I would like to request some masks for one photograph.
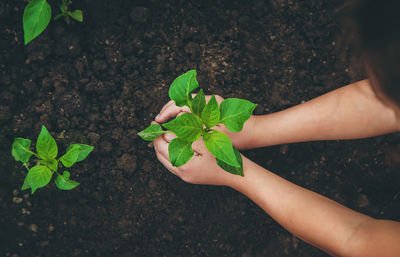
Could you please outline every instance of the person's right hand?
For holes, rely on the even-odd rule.
[[[253,144],[253,133],[255,124],[255,117],[256,116],[252,115],[249,120],[246,121],[243,128],[240,132],[230,132],[223,124],[219,124],[213,128],[216,130],[225,133],[231,139],[232,143],[236,148],[240,150],[252,148]],[[156,116],[155,121],[158,123],[164,123],[170,120],[181,114],[186,112],[190,112],[190,108],[186,106],[180,107],[176,106],[174,101],[172,100],[166,103],[158,115]],[[220,104],[224,100],[221,96],[215,95],[216,101]],[[212,95],[206,95],[206,102],[208,102]]]
[[[200,138],[193,143],[191,147],[195,153],[187,163],[179,167],[174,167],[171,163],[169,157],[169,143],[177,136],[171,133],[167,133],[157,137],[153,142],[156,154],[158,159],[169,171],[182,179],[183,181],[194,184],[220,185],[234,187],[238,180],[241,180],[241,176],[234,175],[224,170],[218,166],[215,158],[207,149],[202,138]]]

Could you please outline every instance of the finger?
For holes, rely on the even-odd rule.
[[[160,112],[164,112],[162,111],[164,110],[169,107],[169,106],[174,104],[174,102],[175,101],[171,100],[166,104],[164,105]]]
[[[159,136],[153,141],[154,145],[155,151],[161,155],[165,158],[169,160],[168,145],[169,145],[167,141],[165,140],[163,136]]]
[[[164,113],[165,110],[174,105],[175,105],[175,102],[172,100],[171,99],[168,103],[163,106],[159,113],[155,118],[156,121],[159,122],[163,122],[161,121],[160,120],[160,116],[163,116],[160,114]]]
[[[224,124],[218,124],[214,127],[212,128],[215,129],[217,131],[227,133],[227,130]]]
[[[190,112],[190,108],[188,106],[184,106],[182,107],[176,106],[175,102],[172,100],[170,100],[162,109],[160,112],[160,113],[163,112],[168,109],[174,106],[178,108],[182,109],[182,111],[186,112]]]
[[[175,116],[178,117],[188,112],[180,112]]]
[[[163,165],[165,167],[170,171],[177,176],[179,176],[179,173],[177,168],[172,165],[169,159],[168,149],[168,145],[167,141],[164,140],[163,137],[158,137],[157,139],[153,141],[156,154],[156,155],[158,159]]]
[[[224,98],[218,95],[214,95],[217,102],[219,105],[224,99]],[[205,96],[206,102],[207,104],[210,99],[211,99],[212,95],[207,95]]]
[[[174,102],[173,104],[172,104],[168,106],[157,115],[155,119],[156,121],[157,122],[162,123],[166,122],[171,118],[175,117],[181,112],[190,112],[190,110],[187,106],[181,107],[176,106]]]
[[[194,150],[196,156],[202,156],[207,149],[204,143],[204,141],[201,136],[199,139],[194,142],[193,142],[192,146],[193,152]]]
[[[170,172],[179,177],[179,172],[177,168],[172,166],[172,165],[169,160],[169,159],[164,158],[161,154],[156,152],[157,157],[159,161],[163,164],[163,166],[169,170]]]
[[[155,121],[160,122],[158,123],[163,123],[167,122],[170,118],[175,117],[180,111],[181,113],[181,108],[176,106],[177,105],[171,105],[169,106],[163,110],[155,117]]]
[[[169,143],[175,138],[177,137],[175,134],[171,133],[165,133],[164,135],[163,133],[164,140]]]

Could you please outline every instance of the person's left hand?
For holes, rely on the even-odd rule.
[[[176,137],[174,134],[167,133],[159,136],[158,138],[154,140],[154,146],[158,160],[171,172],[186,182],[194,184],[222,185],[231,186],[235,175],[233,175],[225,171],[217,165],[215,157],[207,150],[202,137],[193,143],[192,147],[194,151],[194,155],[186,164],[179,167],[175,167],[170,163],[168,150],[169,142]]]

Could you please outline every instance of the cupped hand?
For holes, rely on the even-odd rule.
[[[202,137],[193,143],[192,147],[194,151],[194,156],[185,164],[179,167],[172,166],[169,157],[168,147],[171,140],[176,137],[174,134],[167,133],[159,136],[158,138],[154,140],[154,147],[158,159],[168,170],[188,183],[197,184],[217,185],[232,186],[236,175],[233,175],[225,171],[217,165],[215,157],[207,150]]]
[[[230,132],[223,124],[219,124],[213,128],[216,130],[225,133],[231,139],[233,146],[240,150],[252,148],[253,144],[253,134],[255,123],[255,117],[256,116],[252,115],[249,120],[246,121],[243,128],[240,132]],[[158,123],[164,123],[172,119],[181,114],[186,112],[190,112],[190,108],[186,106],[180,107],[176,106],[174,101],[172,100],[163,106],[160,112],[156,117],[155,120]],[[215,95],[216,101],[220,104],[224,100],[221,96]],[[210,101],[211,95],[206,95],[206,102]]]

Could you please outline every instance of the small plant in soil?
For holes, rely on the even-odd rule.
[[[137,134],[146,141],[152,141],[162,134],[167,133],[174,133],[177,137],[172,140],[169,145],[169,158],[173,166],[179,167],[188,162],[194,154],[192,147],[192,143],[202,137],[206,147],[216,159],[218,165],[222,168],[230,173],[243,176],[242,158],[238,150],[234,148],[230,139],[225,133],[212,129],[219,124],[223,123],[230,132],[237,132],[241,131],[245,122],[249,119],[257,105],[247,100],[235,98],[227,98],[218,105],[214,94],[206,104],[205,94],[201,88],[193,98],[191,93],[199,87],[196,77],[196,70],[192,70],[175,79],[169,89],[169,96],[175,103],[178,107],[187,106],[191,109],[191,113],[185,113],[166,123],[161,126],[157,124],[153,124]]]
[[[42,126],[41,131],[38,137],[36,144],[37,153],[30,150],[31,140],[18,137],[13,141],[11,153],[15,160],[22,162],[28,171],[23,184],[22,189],[23,190],[31,188],[31,192],[32,194],[39,188],[46,186],[50,181],[54,173],[57,175],[55,183],[58,188],[64,190],[71,190],[80,184],[78,182],[70,180],[70,172],[64,171],[61,175],[58,171],[61,162],[67,169],[76,163],[84,160],[92,151],[94,147],[89,145],[81,144],[72,144],[66,149],[66,153],[57,160],[58,148],[56,142],[47,130],[45,126]],[[32,155],[38,158],[35,166],[29,168],[29,162]]]
[[[45,30],[49,23],[51,18],[51,7],[46,0],[31,0],[26,6],[24,10],[23,17],[24,41],[25,45],[35,38],[42,32]],[[69,11],[68,9],[70,4],[72,3],[71,0],[61,0],[60,9],[61,13],[55,16],[54,20],[64,17],[65,20],[68,24],[70,21],[70,17],[82,23],[83,19],[82,11],[80,10]]]

